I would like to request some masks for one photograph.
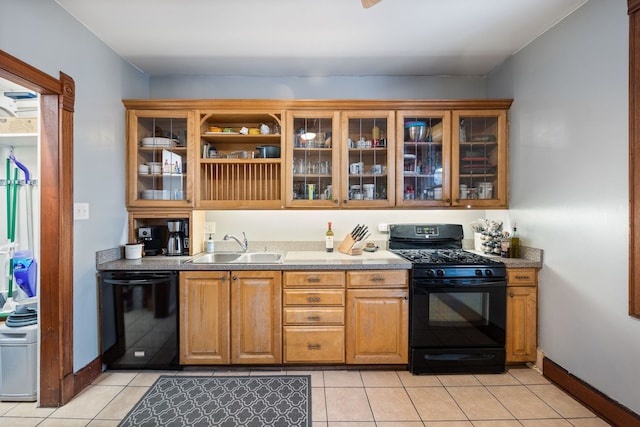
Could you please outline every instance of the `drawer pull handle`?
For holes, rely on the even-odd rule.
[[[310,283],[318,283],[322,280],[318,277],[309,277],[308,279],[307,277],[307,282]]]
[[[319,350],[321,349],[321,345],[319,344],[308,344],[308,350]]]
[[[321,298],[316,296],[317,297],[309,297],[307,298],[307,302],[312,303],[316,303],[321,301]]]
[[[516,279],[525,280],[530,280],[530,277],[528,276],[516,275],[515,277]]]
[[[372,277],[371,281],[376,282],[384,282],[385,280],[386,279],[382,276],[377,275],[373,277]]]
[[[312,315],[314,316],[309,316],[308,315],[307,320],[312,321],[320,321],[321,319],[322,318],[318,315]]]

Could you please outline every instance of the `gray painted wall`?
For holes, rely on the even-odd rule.
[[[74,370],[80,369],[96,358],[98,353],[95,251],[115,247],[124,242],[126,229],[125,188],[125,121],[124,108],[121,102],[122,98],[144,98],[148,96],[148,78],[124,61],[51,0],[1,0],[0,15],[3,19],[0,28],[0,49],[57,78],[61,71],[71,76],[76,85],[74,136],[74,201],[90,203],[90,220],[74,221]],[[69,254],[42,254],[42,256],[67,256]]]
[[[637,361],[640,357],[639,322],[627,316],[627,90],[627,21],[625,0],[593,0],[508,61],[488,79],[486,86],[483,78],[447,78],[419,77],[408,79],[383,78],[273,79],[164,77],[151,80],[128,65],[50,0],[0,1],[0,16],[28,17],[29,32],[24,32],[24,19],[4,19],[0,31],[0,48],[56,77],[61,70],[73,77],[76,83],[75,160],[75,201],[90,203],[90,221],[75,221],[74,369],[80,369],[97,356],[97,332],[94,251],[121,245],[126,239],[126,212],[124,204],[124,98],[232,98],[379,99],[514,97],[511,113],[511,211],[486,213],[488,217],[505,215],[517,221],[524,243],[545,249],[545,265],[540,276],[540,345],[550,358],[638,413],[640,408],[635,385],[640,383]],[[308,219],[316,227],[308,233],[315,236],[332,214],[348,230],[352,223],[412,220],[461,222],[466,227],[473,218],[486,215],[483,211],[314,212],[281,212],[207,213],[219,223],[219,232],[255,231],[255,239],[266,240],[272,235],[251,223],[257,218],[269,221]],[[301,232],[284,227],[275,231],[283,241]]]
[[[548,357],[615,400],[640,413],[640,396],[637,391],[640,383],[640,320],[628,316],[628,22],[625,0],[592,0],[510,59],[488,78],[487,92],[490,97],[513,97],[515,101],[510,113],[511,218],[516,220],[524,240],[533,246],[544,248],[544,267],[540,273],[539,312],[539,344]]]

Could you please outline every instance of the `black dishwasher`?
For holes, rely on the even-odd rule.
[[[178,353],[178,276],[176,271],[110,271],[100,273],[101,349],[102,361],[108,369],[175,369],[179,366]]]

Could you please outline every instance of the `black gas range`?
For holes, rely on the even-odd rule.
[[[389,226],[389,250],[412,262],[410,285],[409,366],[412,373],[496,373],[505,371],[506,276],[506,269],[503,263],[462,249],[463,227],[457,224],[394,224]]]

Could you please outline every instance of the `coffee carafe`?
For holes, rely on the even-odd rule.
[[[167,220],[167,226],[169,231],[169,235],[167,245],[167,255],[176,256],[183,255],[184,244],[183,221],[181,220]]]

